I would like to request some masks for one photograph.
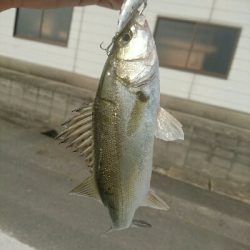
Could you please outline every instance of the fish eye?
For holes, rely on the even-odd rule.
[[[127,33],[123,35],[123,41],[127,42],[131,39],[129,34]]]
[[[127,32],[122,35],[122,37],[123,42],[127,42],[126,43],[130,41],[131,40],[133,35],[131,31]]]

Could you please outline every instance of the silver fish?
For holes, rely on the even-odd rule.
[[[128,24],[118,37],[114,38],[114,43],[103,70],[94,104],[77,110],[77,115],[65,123],[66,129],[59,136],[63,141],[67,141],[70,146],[84,155],[88,165],[92,170],[92,175],[72,191],[76,194],[95,198],[103,203],[108,209],[112,223],[112,230],[119,230],[129,228],[133,223],[133,219],[136,209],[141,206],[147,206],[159,209],[168,209],[168,205],[150,189],[150,182],[152,170],[153,150],[155,136],[165,140],[183,139],[183,132],[180,123],[168,113],[160,107],[159,66],[154,40],[145,17],[141,14],[137,13]],[[133,224],[148,226],[148,223],[142,223],[138,220]]]

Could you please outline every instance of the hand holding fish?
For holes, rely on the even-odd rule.
[[[53,0],[1,0],[0,5],[0,11],[5,10],[11,8],[17,8],[21,7],[28,8],[38,8],[42,9],[55,8],[66,7],[77,6],[96,5],[109,8],[116,10],[120,9],[121,6],[123,2],[123,0],[59,0],[61,1]]]

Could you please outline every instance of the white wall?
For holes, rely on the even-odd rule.
[[[229,80],[223,80],[197,75],[194,82],[191,93],[191,99],[243,111],[250,113],[250,40],[250,0],[217,0],[215,3],[215,8],[211,15],[211,21],[217,23],[224,23],[236,26],[243,27],[238,46],[228,79]]]
[[[50,45],[43,43],[13,37],[13,34],[16,10],[14,9],[2,12],[0,15],[0,54],[2,55],[11,57],[39,64],[44,65],[61,68],[67,70],[71,70],[74,59],[76,52],[75,50],[77,46],[78,35],[79,25],[80,25],[79,18],[81,15],[82,9],[75,8],[73,15],[73,19],[71,27],[69,45],[67,48],[65,47]]]
[[[99,78],[101,74],[103,66],[107,57],[106,52],[100,49],[101,42],[105,42],[103,44],[104,47],[108,45],[111,41],[114,35],[116,30],[116,26],[118,18],[118,12],[111,10],[93,6],[84,8],[83,16],[83,20],[80,34],[79,39],[79,46],[77,54],[75,69],[76,73],[85,74],[91,76],[95,78]]]
[[[161,92],[166,94],[224,107],[250,113],[250,0],[152,0],[148,0],[149,5],[145,12],[153,33],[156,22],[157,16],[163,16],[184,19],[197,20],[242,27],[242,31],[238,46],[229,76],[227,80],[164,68],[160,68],[161,78]],[[71,27],[69,43],[67,48],[25,40],[13,37],[13,32],[15,16],[15,10],[6,11],[0,14],[0,54],[11,57],[24,60],[35,63],[59,68],[98,78],[99,78],[106,58],[106,53],[99,48],[100,43],[104,40],[104,45],[108,45],[114,34],[118,16],[118,12],[98,7],[93,6],[82,8],[75,8]]]

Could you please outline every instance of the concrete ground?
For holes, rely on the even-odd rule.
[[[133,228],[122,232],[114,232],[106,235],[102,234],[111,226],[106,209],[100,204],[90,199],[69,195],[68,192],[79,183],[88,173],[84,166],[83,159],[76,154],[66,150],[64,145],[60,145],[52,139],[43,135],[36,129],[25,128],[0,119],[0,249],[35,249],[48,250],[52,249],[69,250],[81,249],[120,250],[126,249],[163,250],[250,250],[250,206],[220,195],[205,191],[183,183],[155,174],[152,181],[152,185],[157,192],[170,205],[170,210],[166,212],[141,207],[137,212],[135,217],[150,222],[153,227],[148,229]]]

